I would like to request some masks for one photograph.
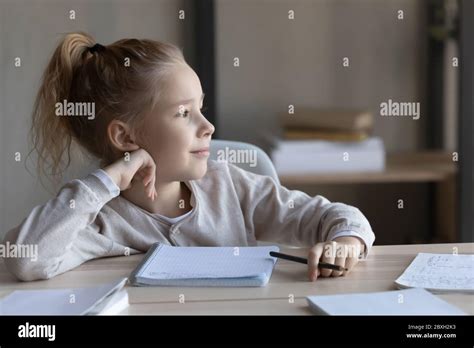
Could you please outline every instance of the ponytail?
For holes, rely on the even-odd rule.
[[[55,116],[55,104],[64,100],[69,100],[74,73],[78,66],[82,64],[89,47],[95,44],[92,37],[84,33],[74,33],[66,35],[56,49],[43,75],[42,82],[35,101],[32,116],[31,141],[38,154],[38,172],[51,177],[58,182],[64,170],[69,166],[71,159],[71,153],[72,133],[66,118]],[[64,156],[66,152],[66,163],[64,163]]]

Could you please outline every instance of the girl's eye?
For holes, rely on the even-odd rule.
[[[180,116],[185,117],[185,118],[189,116],[189,110],[184,110],[184,111],[177,114]],[[201,107],[201,112],[205,112],[207,110],[207,106],[202,108]]]
[[[176,116],[181,117],[187,117],[189,115],[189,111],[187,110],[179,110],[181,111],[177,113]]]

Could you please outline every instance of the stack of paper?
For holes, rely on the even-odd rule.
[[[17,290],[8,295],[0,300],[0,314],[5,315],[74,315],[117,314],[128,306],[128,296],[126,290],[121,290],[126,282],[128,278],[123,278],[118,281],[111,283],[98,286],[80,288],[58,289],[26,290]]]
[[[103,304],[99,305],[87,314],[94,315],[115,315],[119,314],[129,306],[129,301],[128,292],[124,289],[123,289],[108,297],[108,299],[103,301]]]
[[[148,252],[142,261],[132,273],[130,277],[131,284],[139,286],[153,285],[168,286],[198,286],[221,287],[233,286],[237,287],[252,286],[263,286],[267,284],[271,276],[276,259],[270,256],[268,252],[280,250],[277,246],[254,247],[177,247],[156,243]]]
[[[307,300],[310,307],[316,314],[327,315],[463,315],[467,314],[423,289],[409,289],[407,290],[367,293],[330,295],[322,296],[308,296]]]

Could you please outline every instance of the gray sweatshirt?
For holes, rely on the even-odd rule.
[[[91,259],[140,253],[145,252],[156,242],[177,246],[256,246],[257,240],[268,241],[286,245],[312,246],[318,242],[331,240],[337,237],[351,235],[360,237],[366,245],[365,257],[376,238],[369,223],[357,208],[340,203],[332,203],[322,196],[311,197],[300,191],[288,189],[276,183],[272,178],[251,173],[230,164],[208,160],[208,173],[201,179],[184,182],[191,191],[191,212],[174,224],[137,206],[121,196],[117,187],[103,170],[99,176],[95,171],[82,179],[75,179],[65,184],[56,196],[43,205],[35,207],[20,225],[7,232],[3,243],[21,246],[37,246],[37,257],[5,257],[5,263],[8,270],[20,280],[47,279],[74,268]]]

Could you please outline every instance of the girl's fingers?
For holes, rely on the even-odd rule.
[[[330,263],[330,264],[334,264],[335,260],[337,243],[333,241],[325,244],[321,259],[321,262]],[[322,268],[321,271],[321,276],[326,277],[332,276],[331,275],[333,271],[330,269]]]
[[[345,267],[346,261],[347,259],[345,255],[344,256],[340,255],[336,255],[336,257],[334,263],[336,265],[343,267]],[[332,277],[338,277],[344,274],[343,271],[339,271],[333,270],[331,274]]]
[[[147,187],[149,187],[149,191],[151,195],[153,194],[155,189],[154,176],[153,174],[150,174],[149,186]]]
[[[147,187],[149,183],[150,183],[152,178],[151,179],[151,175],[148,175],[144,177],[143,182],[144,186]]]
[[[153,180],[150,173],[149,177],[147,177],[145,187],[147,195],[151,200],[153,197],[153,195],[152,195],[155,189],[153,185],[152,186]]]
[[[139,171],[143,173],[143,183],[145,187],[147,195],[151,200],[154,200],[156,191],[155,190],[155,186],[156,166],[152,158],[148,155],[143,162],[142,167]]]
[[[323,251],[323,243],[318,243],[309,251],[308,260],[308,277],[311,281],[315,281],[320,274],[318,267],[319,260]]]
[[[345,244],[337,243],[336,249],[336,253],[335,257],[334,264],[343,267],[345,267],[346,262],[349,255],[349,246]],[[344,274],[344,272],[343,271],[339,271],[333,270],[331,274],[332,277],[338,277]]]
[[[153,201],[154,193],[155,189],[153,179],[150,182],[150,183],[148,187],[148,195]]]
[[[336,277],[347,274],[358,262],[362,246],[359,244],[354,244],[338,243],[332,240],[331,242],[319,243],[310,250],[308,258],[308,276],[311,281],[314,281],[320,275],[323,277],[329,277],[331,276]],[[321,262],[338,265],[348,269],[348,271],[338,271],[322,268],[318,268],[319,262]]]
[[[347,258],[345,264],[345,268],[346,268],[349,270],[344,272],[344,275],[350,272],[359,261],[359,259],[355,257],[349,257],[351,258]]]
[[[151,193],[151,197],[152,201],[154,201],[156,194],[155,181],[156,183],[156,177],[154,169],[153,170],[151,181],[150,188]]]
[[[363,245],[357,244],[352,244],[347,247],[349,248],[347,257],[346,262],[346,268],[348,269],[347,273],[348,272],[359,262],[359,256],[361,252],[362,246]]]

